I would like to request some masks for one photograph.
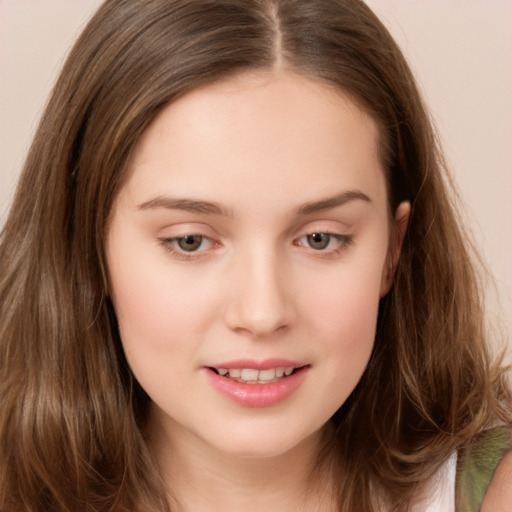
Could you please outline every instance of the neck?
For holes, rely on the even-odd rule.
[[[150,443],[165,481],[172,497],[173,507],[184,512],[217,512],[229,510],[280,512],[328,512],[332,509],[333,498],[332,487],[328,482],[332,479],[318,478],[317,463],[319,451],[325,441],[326,431],[317,432],[289,451],[272,457],[250,458],[224,453],[205,443],[191,433],[181,433],[178,440],[160,427],[153,425],[149,431]]]

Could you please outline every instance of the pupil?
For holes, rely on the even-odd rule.
[[[319,249],[324,249],[328,246],[330,239],[330,235],[323,233],[314,233],[308,236],[308,242],[310,246],[314,249],[321,250]]]
[[[193,251],[197,250],[200,246],[202,242],[202,236],[198,235],[190,235],[183,237],[178,240],[178,244],[181,249],[185,251]]]

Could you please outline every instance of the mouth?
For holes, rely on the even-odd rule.
[[[284,401],[298,389],[306,380],[312,364],[285,359],[273,358],[264,360],[242,359],[228,362],[226,361],[217,365],[203,367],[210,383],[219,392],[239,405],[252,408],[269,407],[276,405]]]
[[[285,379],[310,366],[308,365],[301,365],[303,366],[275,367],[266,369],[242,368],[220,368],[209,367],[208,369],[220,376],[240,383],[251,384],[271,384]]]

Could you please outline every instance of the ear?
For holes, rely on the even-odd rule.
[[[388,293],[391,288],[399,259],[410,216],[411,206],[408,201],[404,201],[397,207],[394,218],[394,224],[392,227],[392,235],[385,263],[382,271],[380,295],[382,297]]]

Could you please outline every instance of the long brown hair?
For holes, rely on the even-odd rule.
[[[374,353],[365,374],[352,395],[332,419],[337,433],[326,449],[338,459],[344,475],[339,484],[339,510],[372,511],[374,495],[387,502],[392,510],[405,510],[415,487],[428,479],[453,450],[463,447],[477,432],[496,421],[511,421],[504,375],[491,362],[486,343],[480,282],[453,205],[454,196],[430,121],[406,61],[385,28],[361,0],[108,0],[91,20],[70,53],[35,135],[0,243],[0,509],[7,511],[168,511],[165,491],[145,439],[144,424],[148,398],[135,381],[124,357],[109,296],[104,241],[109,215],[131,153],[141,134],[165,105],[196,87],[249,70],[272,70],[280,67],[329,83],[352,97],[373,117],[380,129],[381,155],[387,175],[391,211],[401,200],[410,200],[413,210],[393,288],[381,302]]]

